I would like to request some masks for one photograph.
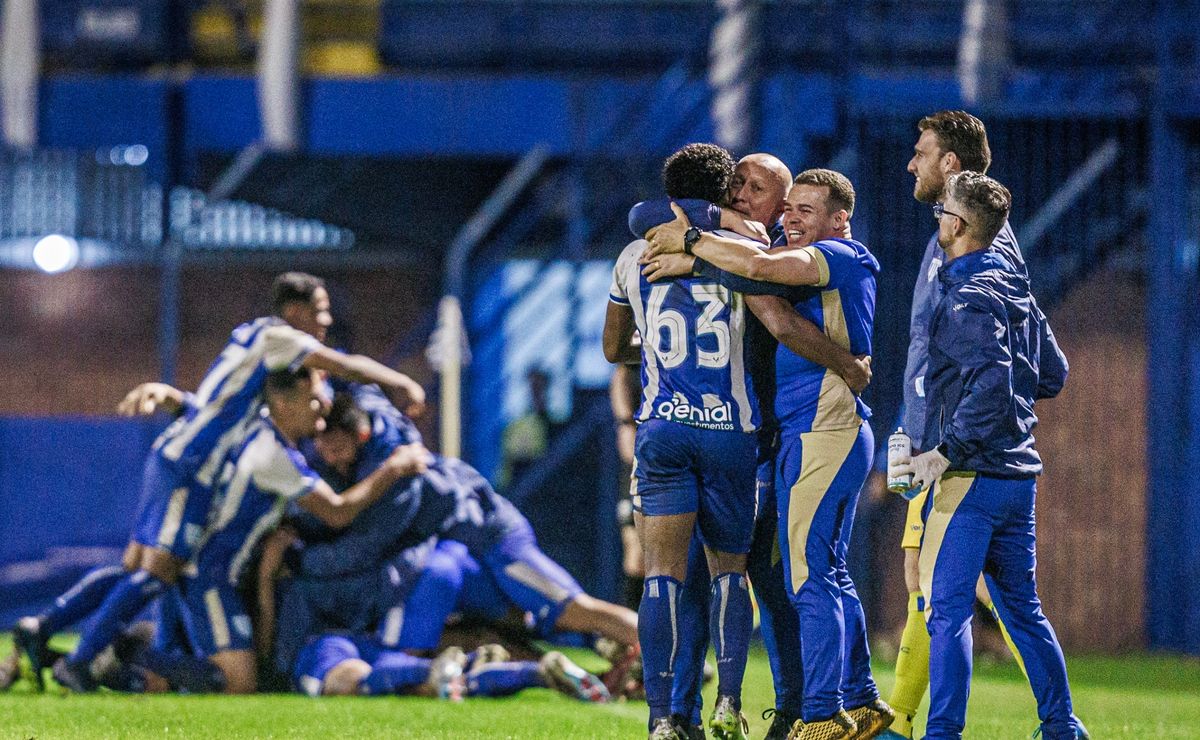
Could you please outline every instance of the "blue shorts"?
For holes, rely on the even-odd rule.
[[[252,622],[242,597],[233,586],[214,579],[207,579],[202,576],[183,579],[180,584],[184,619],[187,629],[187,636],[194,654],[207,658],[223,651],[254,650]]]
[[[143,471],[141,492],[132,540],[144,545],[165,550],[185,561],[191,559],[205,527],[213,498],[213,490],[196,482],[193,476],[181,472],[176,465],[162,458],[157,450],[148,455]]]
[[[310,640],[299,652],[294,665],[290,671],[298,691],[313,697],[320,696],[322,692],[324,679],[328,672],[344,661],[358,659],[372,664],[381,651],[380,647],[371,640],[356,636],[333,634],[323,634]]]
[[[490,572],[466,552],[465,546],[454,542],[445,543],[462,548],[463,559],[458,561],[463,577],[463,584],[455,610],[465,616],[491,621],[500,621],[507,615],[512,605]]]
[[[701,537],[705,545],[718,551],[732,553],[746,553],[750,549],[756,505],[755,495],[757,444],[756,434],[707,430],[658,419],[652,419],[639,425],[635,444],[634,509],[649,517],[696,513]]]
[[[509,602],[531,615],[536,629],[541,636],[547,636],[554,631],[555,624],[568,604],[584,591],[577,581],[538,547],[534,533],[527,520],[522,517],[495,547],[484,555],[481,563]]]
[[[479,568],[462,544],[450,541],[440,541],[423,559],[422,568],[413,573],[412,582],[402,590],[393,586],[391,601],[382,609],[376,628],[376,638],[383,647],[393,650],[432,650],[438,647],[448,617],[455,609],[464,586],[464,563],[469,561],[472,566]],[[388,582],[394,583],[396,570],[394,565],[390,563]]]

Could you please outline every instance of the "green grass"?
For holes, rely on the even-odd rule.
[[[56,691],[34,696],[22,681],[0,699],[0,738],[305,738],[309,737],[536,738],[636,738],[644,735],[645,704],[584,705],[544,690],[529,691],[512,699],[470,699],[460,705],[415,698],[348,698],[315,700],[300,696],[266,695],[247,697],[191,696],[123,696],[115,695],[65,696]],[[1097,740],[1128,738],[1190,738],[1200,726],[1200,660],[1140,654],[1123,658],[1077,656],[1069,659],[1076,710]],[[1021,674],[1013,665],[980,664],[977,669],[968,716],[967,738],[1011,740],[1028,737],[1037,725],[1035,705]],[[772,703],[771,682],[764,654],[755,651],[748,667],[744,695],[753,737],[761,737],[768,724],[757,714]],[[892,682],[891,666],[879,664],[875,674],[886,697]],[[7,652],[8,640],[0,636],[0,650]],[[710,685],[705,704],[712,702]]]

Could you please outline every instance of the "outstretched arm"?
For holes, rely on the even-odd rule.
[[[425,390],[410,377],[363,355],[349,355],[323,346],[315,349],[303,359],[304,366],[325,371],[339,378],[363,384],[378,384],[395,406],[411,417],[419,416],[424,410]]]
[[[693,254],[722,269],[743,277],[789,285],[820,285],[823,280],[820,264],[807,249],[778,249],[765,252],[748,242],[704,231],[693,247]],[[646,235],[649,245],[640,261],[645,265],[660,254],[682,252],[684,235],[690,225],[683,211],[672,205],[676,220],[652,230]]]
[[[117,406],[117,413],[122,416],[148,416],[160,410],[177,415],[183,410],[186,402],[187,395],[179,389],[164,383],[156,382],[147,382],[138,385],[127,394]]]

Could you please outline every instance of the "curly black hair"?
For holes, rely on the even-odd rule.
[[[704,143],[690,143],[666,158],[662,172],[662,179],[667,195],[673,199],[699,199],[717,203],[723,200],[735,167],[735,163],[730,153],[719,145]]]

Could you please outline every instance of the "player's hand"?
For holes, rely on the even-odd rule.
[[[914,458],[896,460],[897,465],[888,465],[888,477],[900,477],[911,473],[914,477],[910,490],[922,490],[939,479],[949,467],[949,460],[936,449],[918,455]]]
[[[761,223],[747,218],[739,213],[728,208],[721,208],[721,228],[729,230],[741,235],[760,242],[766,245],[770,245],[770,236],[765,226]]]
[[[873,374],[871,366],[871,357],[867,354],[854,357],[852,361],[841,370],[840,374],[855,395],[861,394],[871,381]]]
[[[385,463],[391,473],[397,477],[407,477],[422,474],[433,459],[432,454],[420,443],[398,446],[387,459]]]
[[[659,255],[671,253],[682,253],[684,236],[687,230],[691,225],[684,211],[676,204],[672,202],[670,207],[676,218],[672,221],[649,230],[646,235],[649,245],[643,254],[641,262],[646,264],[652,258]]]
[[[139,385],[129,392],[117,406],[117,413],[122,416],[130,417],[137,416],[150,416],[160,409],[170,413],[176,413],[182,408],[183,392],[165,383],[153,382],[147,382]]]
[[[650,283],[665,279],[692,274],[694,270],[695,260],[694,256],[678,253],[658,255],[643,267],[642,274]]]
[[[426,412],[426,393],[421,385],[407,376],[403,376],[405,381],[384,390],[386,394],[395,406],[410,418],[418,418]]]

